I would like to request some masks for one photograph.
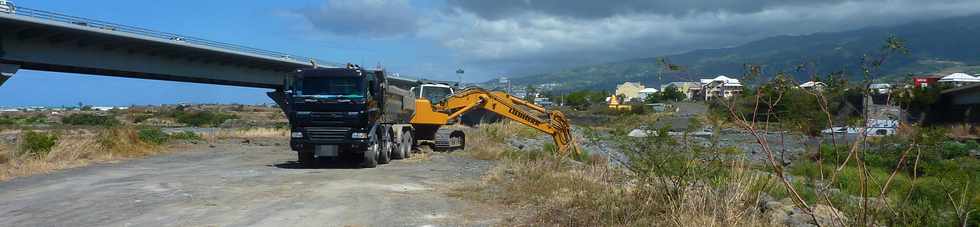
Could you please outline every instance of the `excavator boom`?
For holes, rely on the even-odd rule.
[[[571,153],[579,154],[579,150],[576,146],[571,131],[571,127],[567,119],[561,111],[549,111],[542,107],[499,91],[492,92],[477,88],[470,88],[455,94],[435,105],[425,99],[416,100],[416,113],[412,120],[412,124],[444,125],[459,116],[474,109],[481,108],[536,129],[552,136],[556,145],[557,151],[561,156]],[[547,115],[549,119],[541,119],[538,115]]]

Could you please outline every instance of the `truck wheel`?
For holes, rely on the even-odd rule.
[[[390,163],[391,159],[392,147],[391,139],[392,137],[390,133],[385,133],[378,142],[381,144],[379,144],[380,152],[378,158],[378,164],[386,164]]]
[[[376,143],[368,147],[368,149],[364,151],[364,156],[362,160],[361,167],[366,168],[373,168],[377,167],[378,163],[379,145]]]
[[[403,133],[402,141],[401,141],[399,150],[404,154],[403,158],[411,158],[413,151],[414,142],[413,138],[412,133],[411,131],[407,131]]]
[[[406,154],[405,154],[403,149],[402,148],[402,142],[400,141],[396,142],[397,139],[392,136],[390,142],[389,142],[391,150],[391,155],[393,160],[399,160],[404,159],[406,158]],[[404,133],[403,136],[404,138]]]
[[[312,164],[315,160],[315,155],[313,152],[303,151],[299,151],[298,153],[297,151],[298,157],[298,162],[304,164]]]

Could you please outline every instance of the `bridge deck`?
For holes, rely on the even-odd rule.
[[[15,65],[23,69],[175,81],[268,88],[280,88],[291,71],[312,66],[311,62],[324,63],[315,59],[181,35],[38,10],[19,7],[13,12],[0,12],[0,64]]]

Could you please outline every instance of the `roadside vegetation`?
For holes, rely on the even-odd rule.
[[[622,155],[593,156],[575,160],[554,156],[547,145],[537,149],[515,146],[513,141],[529,138],[511,123],[484,125],[468,132],[468,154],[478,159],[501,160],[479,183],[458,186],[450,194],[463,198],[504,205],[524,212],[504,225],[623,226],[975,226],[980,222],[980,147],[976,140],[978,134],[976,125],[926,125],[921,122],[903,122],[894,135],[872,136],[862,133],[848,137],[823,134],[821,130],[842,125],[864,125],[872,119],[862,102],[869,93],[867,85],[877,77],[879,68],[893,56],[906,53],[903,42],[895,37],[888,39],[879,53],[868,54],[863,61],[865,82],[847,82],[842,74],[832,73],[821,76],[809,69],[812,65],[802,64],[799,72],[778,72],[765,76],[761,69],[747,65],[745,78],[771,78],[733,98],[714,100],[706,115],[692,117],[687,130],[679,133],[656,123],[669,114],[621,113],[614,115],[617,123],[592,124],[578,129],[579,141],[589,153]],[[935,102],[937,90],[927,89],[913,90],[895,89],[886,102],[895,104],[910,112],[912,119],[922,119],[922,111]],[[600,98],[609,94],[581,90],[566,97],[572,112],[581,111],[587,115],[603,114]],[[719,142],[719,128],[753,138],[755,150],[765,157],[763,161],[749,162],[748,151]],[[803,154],[794,159],[783,160],[769,135],[803,137]],[[792,73],[805,73],[813,80],[828,85],[822,90],[797,89]],[[695,138],[689,134],[704,128],[716,129],[709,138]],[[651,130],[648,136],[638,138],[625,135],[636,128]],[[670,99],[654,96],[652,102]]]
[[[17,177],[46,173],[62,169],[78,167],[96,163],[143,157],[174,150],[173,147],[183,144],[211,143],[227,139],[277,139],[288,138],[288,128],[278,127],[279,123],[274,121],[282,118],[275,109],[239,106],[217,107],[203,106],[195,108],[177,107],[140,108],[128,110],[98,111],[89,110],[71,111],[67,113],[20,113],[0,115],[0,181],[5,181]],[[259,125],[270,125],[266,127],[246,127],[224,128],[194,132],[167,130],[161,127],[177,127],[181,126],[202,127],[217,127],[237,119],[241,116]],[[265,119],[270,123],[261,123],[261,119]]]
[[[466,152],[478,159],[500,160],[499,164],[484,177],[481,183],[457,187],[451,194],[459,197],[521,208],[527,213],[504,225],[624,226],[686,226],[699,225],[722,226],[762,226],[768,223],[755,208],[759,194],[758,185],[773,184],[763,174],[755,173],[743,162],[723,160],[692,162],[687,151],[706,152],[711,151],[696,144],[677,141],[668,136],[625,141],[620,148],[629,148],[625,153],[635,162],[612,164],[605,156],[593,155],[579,161],[554,156],[547,145],[538,150],[521,150],[506,145],[506,139],[522,138],[513,127],[519,126],[512,123],[484,125],[469,133],[476,141],[471,140]]]

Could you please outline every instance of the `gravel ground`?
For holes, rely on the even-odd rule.
[[[295,154],[283,146],[269,146],[272,142],[242,144],[232,141],[210,145],[183,145],[185,151],[143,159],[111,164],[101,164],[43,175],[15,179],[0,184],[0,226],[436,226],[491,225],[499,220],[498,213],[479,204],[449,197],[445,194],[453,185],[476,181],[492,166],[490,162],[474,160],[458,155],[435,153],[399,161],[373,169],[358,169],[329,161],[316,168],[305,168],[295,163]]]

